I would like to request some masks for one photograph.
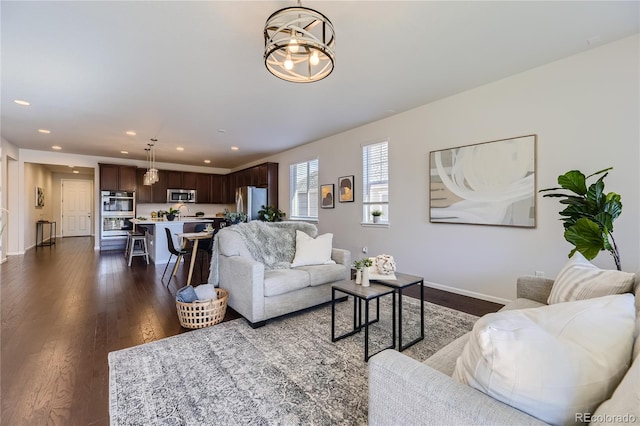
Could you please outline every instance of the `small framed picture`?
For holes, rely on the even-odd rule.
[[[354,202],[354,175],[341,177],[340,176],[338,185],[339,189],[339,202]]]
[[[334,208],[334,184],[325,184],[321,186],[321,208],[328,208],[326,209]]]
[[[42,187],[36,186],[35,189],[35,207],[44,207],[44,190]]]

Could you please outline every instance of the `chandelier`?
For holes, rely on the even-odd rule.
[[[265,23],[264,36],[265,42],[264,59],[267,70],[277,77],[290,82],[303,83],[318,81],[326,77],[333,71],[335,60],[335,34],[333,25],[327,17],[318,11],[302,6],[300,0],[298,0],[298,6],[280,9],[271,15]]]
[[[155,142],[157,142],[157,139],[151,139],[151,143],[147,144],[148,148],[144,148],[147,153],[147,158],[148,164],[147,171],[144,175],[143,180],[143,184],[149,186],[159,181],[158,171],[155,167]]]

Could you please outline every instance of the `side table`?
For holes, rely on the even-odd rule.
[[[398,295],[398,350],[401,351],[424,339],[424,278],[422,277],[395,272],[396,280],[375,279],[370,282],[375,283],[392,288],[397,291]],[[420,336],[404,345],[402,339],[402,310],[403,290],[414,285],[420,285]]]
[[[57,228],[57,223],[54,221],[36,221],[36,248],[46,246],[51,246],[56,244]],[[45,241],[44,238],[44,225],[49,225],[49,239]]]
[[[366,363],[369,359],[369,325],[379,320],[379,298],[386,295],[392,294],[392,341],[390,346],[380,349],[377,353],[383,350],[395,348],[395,305],[395,289],[381,285],[373,284],[367,287],[356,285],[354,281],[346,280],[332,284],[332,309],[331,311],[332,343],[359,332],[364,328],[365,332],[364,341],[364,359]],[[336,336],[335,323],[335,311],[336,293],[337,291],[353,296],[354,300],[353,313],[353,330],[347,332],[339,336]],[[369,322],[369,302],[372,300],[377,300],[376,319]],[[364,312],[365,317],[363,325],[362,318],[362,304],[363,300],[365,305]]]

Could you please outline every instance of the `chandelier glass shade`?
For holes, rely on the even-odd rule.
[[[158,171],[155,167],[155,152],[154,148],[156,139],[151,139],[152,143],[146,144],[149,146],[145,150],[147,154],[148,167],[146,172],[143,177],[143,185],[149,186],[159,181]]]
[[[298,7],[290,7],[278,10],[269,17],[266,22],[264,32],[265,45],[264,56],[265,65],[270,72],[277,77],[290,82],[305,83],[318,81],[328,76],[333,70],[335,62],[335,33],[333,25],[329,19],[321,13],[312,9],[303,7],[298,3]]]

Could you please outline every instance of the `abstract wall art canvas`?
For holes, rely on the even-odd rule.
[[[430,223],[457,223],[522,227],[534,228],[536,224],[536,180],[535,176],[537,135],[529,135],[430,152]]]
[[[36,186],[35,189],[35,207],[44,207],[44,190],[42,187]]]
[[[335,207],[334,200],[334,184],[322,184],[321,187],[321,208],[328,208],[330,209]]]

